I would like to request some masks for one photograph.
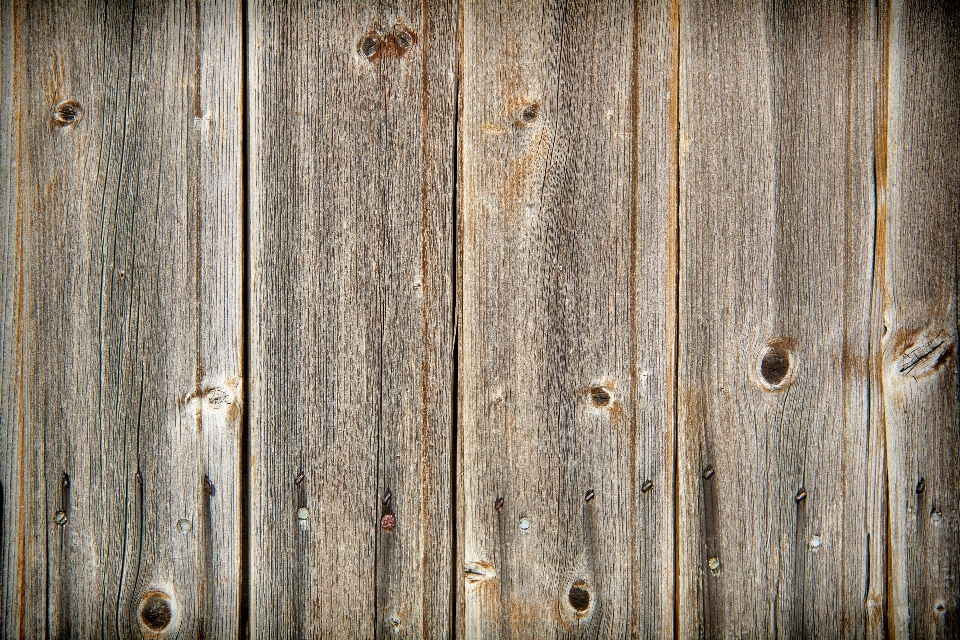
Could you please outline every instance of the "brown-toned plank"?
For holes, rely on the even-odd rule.
[[[866,467],[869,406],[867,374],[873,222],[873,110],[876,22],[873,3],[741,2],[706,0],[681,4],[680,184],[679,483],[679,635],[683,637],[863,636],[867,562],[866,491],[872,467]]]
[[[250,341],[251,634],[261,637],[367,637],[382,636],[441,637],[449,634],[452,542],[451,480],[453,369],[453,208],[458,30],[457,6],[449,2],[253,2],[248,5],[251,296]]]
[[[956,637],[960,624],[960,512],[960,437],[958,433],[957,302],[957,251],[960,206],[960,6],[955,2],[894,1],[890,3],[886,138],[886,190],[885,231],[878,246],[878,261],[882,260],[883,322],[882,356],[883,408],[887,447],[889,507],[889,615],[891,637]]]
[[[458,567],[462,580],[457,619],[463,637],[670,636],[673,630],[674,562],[674,413],[672,409],[675,322],[676,124],[676,9],[670,2],[560,2],[532,0],[518,3],[464,3],[460,186],[459,381]]]
[[[3,220],[3,386],[4,497],[3,636],[91,637],[105,633],[127,636],[151,629],[191,636],[237,635],[239,558],[239,457],[241,332],[241,11],[237,3],[76,2],[3,4],[4,181]],[[204,492],[205,476],[216,490]]]

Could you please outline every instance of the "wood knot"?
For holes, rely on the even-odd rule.
[[[895,361],[895,370],[901,376],[917,379],[930,375],[938,371],[945,365],[953,351],[954,341],[949,336],[940,335],[938,336],[918,336],[902,353]]]
[[[540,103],[534,102],[523,106],[514,122],[514,125],[519,128],[526,127],[535,123],[538,119],[541,111]]]
[[[480,588],[483,584],[492,580],[497,576],[494,566],[490,563],[485,561],[477,561],[469,563],[464,566],[464,578],[468,590],[474,590]]]
[[[62,127],[75,124],[82,118],[82,110],[79,104],[74,100],[66,100],[59,103],[55,108],[53,116],[53,122],[55,126]]]
[[[762,387],[769,391],[778,390],[786,386],[793,377],[794,370],[790,347],[786,341],[778,340],[769,343],[761,354],[757,369],[757,374]]]
[[[379,33],[371,32],[362,36],[358,44],[358,52],[365,58],[372,61],[376,58],[380,50],[381,44]]]
[[[393,28],[392,38],[400,55],[402,55],[416,43],[416,37],[414,33],[404,25],[397,23]]]
[[[175,608],[172,599],[165,593],[158,591],[150,591],[141,598],[138,610],[139,621],[142,627],[156,635],[170,630],[174,618]]]
[[[583,581],[576,581],[570,588],[568,594],[568,601],[571,607],[579,614],[585,613],[590,607],[591,598],[588,585]]]
[[[417,42],[417,35],[405,25],[398,22],[389,30],[385,32],[377,28],[370,30],[360,38],[357,47],[359,54],[365,59],[371,62],[388,57],[403,57]]]
[[[608,408],[612,403],[613,399],[612,395],[608,389],[602,386],[594,386],[589,388],[588,394],[591,404],[598,408]]]

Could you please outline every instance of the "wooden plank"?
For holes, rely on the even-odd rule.
[[[883,332],[882,349],[883,415],[888,450],[890,627],[892,637],[955,637],[960,627],[960,515],[957,508],[960,503],[960,437],[958,433],[957,304],[958,227],[960,223],[960,55],[960,5],[954,2],[893,1],[890,7],[886,174],[878,176],[879,185],[886,187],[887,202],[884,234],[878,236],[877,256],[883,265]]]
[[[463,578],[457,618],[462,637],[669,636],[673,633],[674,559],[674,389],[676,169],[676,7],[668,2],[559,2],[531,0],[519,3],[464,3],[460,235],[458,552]]]
[[[874,206],[872,171],[876,20],[873,3],[743,2],[704,0],[681,5],[680,190],[680,325],[678,379],[679,636],[683,637],[862,636],[866,633],[864,601],[868,568],[866,490],[879,465],[867,466],[869,408],[867,371]]]
[[[191,636],[237,636],[240,535],[239,456],[241,347],[241,10],[230,3],[196,2],[187,6],[158,2],[4,3],[4,181],[3,214],[3,302],[4,581],[3,635],[13,637],[91,637],[105,633],[127,636],[161,630]]]
[[[451,481],[453,367],[453,207],[458,29],[456,8],[452,3],[260,2],[249,3],[250,243],[251,287],[250,341],[251,633],[260,637],[369,637],[398,633],[415,637],[449,636],[452,526]]]

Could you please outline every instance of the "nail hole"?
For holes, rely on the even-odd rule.
[[[79,104],[73,100],[67,100],[60,103],[56,106],[53,118],[54,122],[59,126],[65,126],[73,124],[79,121],[82,116],[82,110]]]
[[[585,583],[581,582],[577,582],[572,585],[568,594],[568,600],[572,608],[578,612],[584,612],[589,608],[590,602],[590,594]]]
[[[762,357],[760,365],[760,375],[764,382],[772,387],[776,387],[782,383],[785,379],[789,370],[790,364],[790,359],[789,352],[785,349],[781,347],[771,347],[766,351]]]
[[[593,405],[599,408],[606,408],[611,402],[612,398],[609,392],[604,387],[596,386],[590,388],[589,393],[590,400]]]
[[[376,35],[371,33],[364,36],[360,41],[358,48],[360,54],[369,59],[373,57],[378,52],[380,45],[379,39]]]
[[[941,612],[945,610],[945,605],[942,603],[938,603],[936,606],[936,610],[939,612]]]
[[[152,632],[164,632],[169,626],[173,617],[173,612],[169,596],[161,592],[154,591],[146,594],[141,601],[139,609],[139,616],[141,624]]]

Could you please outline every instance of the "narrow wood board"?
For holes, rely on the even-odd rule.
[[[867,374],[874,211],[873,176],[873,106],[877,26],[873,3],[737,2],[706,0],[682,4],[680,22],[680,316],[678,382],[679,636],[684,637],[862,637],[866,632],[864,602],[868,566],[866,500],[869,473],[879,473],[880,465],[867,466],[869,402]]]
[[[457,615],[459,637],[669,637],[673,633],[674,561],[674,383],[676,196],[676,7],[668,2],[543,2],[532,0],[509,5],[501,2],[464,3],[460,186],[461,192],[459,299],[458,560],[462,582]]]
[[[886,429],[889,506],[889,612],[891,637],[955,637],[960,629],[960,438],[958,431],[957,304],[957,268],[960,215],[960,6],[955,2],[892,1],[890,5],[885,172],[877,177],[887,196],[883,233],[878,235],[878,261],[886,267],[882,271],[883,310],[882,377],[884,403],[882,417]]]
[[[241,10],[230,3],[197,2],[187,7],[164,2],[3,3],[3,29],[3,315],[3,635],[11,637],[91,637],[106,633],[128,636],[153,629],[190,636],[236,636],[238,632],[240,535],[239,452],[242,359]]]
[[[456,5],[449,2],[294,2],[282,4],[254,1],[248,5],[248,78],[250,185],[250,551],[251,635],[258,637],[442,637],[450,635],[452,527],[451,480],[453,371],[453,214],[458,28]]]

